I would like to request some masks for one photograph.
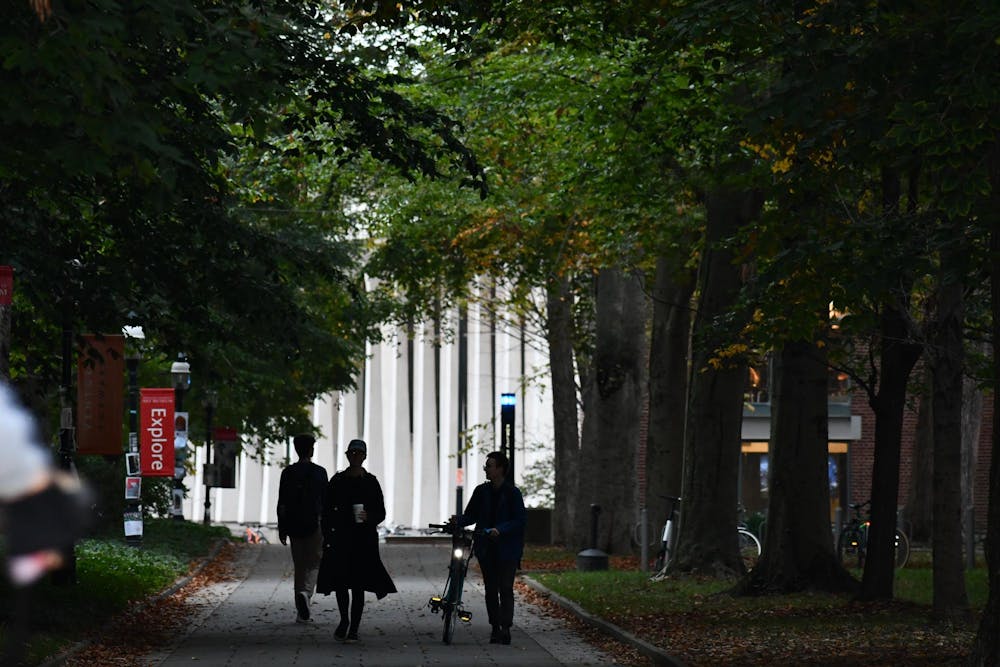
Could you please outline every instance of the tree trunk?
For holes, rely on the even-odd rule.
[[[933,536],[932,545],[933,567],[933,615],[940,620],[964,622],[972,619],[966,592],[962,553],[961,477],[962,395],[964,360],[963,337],[963,283],[950,275],[964,275],[962,248],[952,246],[942,251],[940,283],[937,292],[937,310],[929,348],[933,394],[934,467]]]
[[[576,496],[578,468],[580,451],[576,376],[574,368],[572,311],[572,294],[567,277],[559,277],[549,285],[547,296],[547,333],[552,381],[553,425],[554,443],[554,505],[552,517],[552,536],[554,544],[571,545],[575,511],[580,503]]]
[[[828,473],[828,415],[827,388],[828,374],[824,349],[811,342],[789,342],[776,357],[772,405],[770,452],[770,496],[768,512],[768,528],[762,558],[736,589],[743,594],[789,593],[805,590],[820,590],[836,592],[855,592],[859,585],[841,565],[836,555],[829,525],[830,505]]]
[[[997,355],[997,343],[1000,339],[1000,221],[995,218],[1000,209],[1000,137],[991,150],[990,168],[992,192],[990,209],[993,213],[992,222],[985,220],[990,226],[990,265],[991,287],[993,406],[991,451],[986,547],[989,593],[972,651],[967,664],[971,667],[1000,667],[1000,454],[1000,388],[997,380],[1000,376],[1000,359]]]
[[[875,417],[874,461],[872,478],[871,523],[869,530],[867,554],[862,582],[861,598],[865,600],[888,599],[893,598],[894,570],[894,551],[902,429],[908,378],[921,353],[921,346],[908,341],[910,333],[904,316],[894,304],[885,304],[880,323],[881,348],[880,353],[881,381],[877,396],[871,402]]]
[[[909,537],[913,542],[929,543],[931,538],[933,502],[933,405],[930,375],[921,384],[911,463],[911,478],[910,489],[904,512]]]
[[[652,331],[649,366],[649,416],[646,449],[646,490],[645,505],[651,525],[658,527],[664,523],[667,510],[667,502],[663,496],[679,496],[681,492],[691,315],[691,298],[694,287],[694,278],[688,271],[678,270],[673,262],[661,257],[657,260],[656,280],[653,296]]]
[[[967,549],[965,556],[967,565],[974,564],[975,554],[975,516],[976,500],[974,491],[975,475],[978,465],[978,450],[983,414],[983,392],[976,379],[966,375],[963,379],[962,422],[962,466],[961,481],[963,528],[963,541]],[[985,353],[985,345],[979,344],[978,349]]]
[[[637,518],[638,492],[636,478],[642,391],[644,378],[646,314],[645,297],[638,278],[616,269],[604,269],[598,274],[596,297],[596,329],[594,360],[594,391],[585,411],[580,476],[580,509],[577,513],[577,527],[589,531],[590,512],[581,510],[595,504],[600,506],[597,547],[609,553],[631,553],[633,527]]]
[[[741,284],[740,270],[731,251],[719,244],[758,214],[761,203],[755,194],[744,192],[712,192],[706,198],[707,220],[705,252],[700,266],[699,285],[700,297],[694,325],[694,346],[688,422],[685,438],[681,523],[674,567],[679,570],[723,577],[743,574],[744,566],[739,556],[736,526],[738,498],[738,475],[741,438],[743,396],[747,375],[746,364],[730,359],[718,364],[717,352],[734,339],[731,332],[722,331],[718,320],[732,309]]]
[[[895,567],[894,552],[902,429],[909,376],[922,351],[921,345],[914,343],[905,309],[910,297],[912,276],[899,276],[900,285],[895,291],[896,298],[883,301],[879,324],[881,380],[877,395],[871,401],[875,417],[874,461],[872,478],[871,525],[869,529],[866,561],[862,583],[861,599],[892,599]],[[884,169],[882,173],[883,210],[889,219],[897,217],[900,192],[900,179],[891,169]]]

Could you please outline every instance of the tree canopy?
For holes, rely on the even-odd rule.
[[[449,119],[394,92],[395,76],[361,68],[349,29],[359,7],[336,9],[325,3],[128,3],[95,1],[61,3],[42,23],[27,4],[16,5],[0,33],[4,54],[0,122],[0,204],[4,213],[0,262],[14,266],[17,283],[12,375],[45,394],[55,385],[59,338],[52,329],[114,333],[125,324],[142,324],[151,345],[167,353],[186,352],[206,383],[223,392],[222,406],[251,429],[280,435],[284,420],[302,421],[302,404],[326,390],[349,386],[366,338],[375,335],[376,310],[358,287],[354,266],[359,245],[335,219],[318,219],[310,209],[323,201],[322,194],[297,187],[294,163],[324,165],[327,182],[335,182],[337,162],[363,153],[407,175],[461,171],[471,184],[483,184],[472,154],[460,144]],[[263,182],[269,195],[263,200],[254,192]],[[265,209],[285,207],[281,216]]]

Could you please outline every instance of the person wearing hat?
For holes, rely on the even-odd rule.
[[[280,478],[277,511],[279,539],[283,546],[291,539],[291,552],[294,569],[294,598],[297,614],[296,621],[301,623],[311,620],[309,607],[315,588],[322,551],[323,537],[320,520],[327,481],[326,469],[311,461],[314,452],[315,438],[309,434],[299,434],[292,439],[299,461],[284,468]]]
[[[380,599],[397,590],[380,559],[377,527],[386,517],[383,494],[377,478],[365,470],[363,464],[367,457],[367,445],[362,439],[350,440],[346,452],[349,466],[333,476],[328,484],[323,514],[324,550],[316,591],[325,594],[335,592],[341,620],[334,634],[336,639],[343,641],[357,641],[359,627],[363,612],[365,591],[373,592]]]

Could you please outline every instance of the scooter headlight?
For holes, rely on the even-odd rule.
[[[456,548],[453,553],[453,555],[456,559],[460,559],[464,557],[464,552],[462,548]]]

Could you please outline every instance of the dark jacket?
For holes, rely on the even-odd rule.
[[[340,589],[361,589],[372,592],[380,599],[387,594],[396,592],[396,588],[380,559],[377,527],[385,518],[386,513],[382,491],[377,478],[366,471],[360,477],[350,477],[343,471],[333,476],[327,487],[322,522],[324,533],[324,552],[317,580],[317,592],[324,594]],[[364,523],[355,523],[352,506],[358,503],[364,504],[368,517]]]
[[[280,478],[277,511],[279,537],[301,538],[314,534],[319,524],[323,506],[323,499],[327,483],[327,473],[323,467],[309,461],[301,460],[282,469]]]
[[[499,500],[496,510],[494,525],[487,525],[492,514],[492,505],[493,501],[492,482],[486,481],[475,488],[463,514],[460,518],[460,523],[464,526],[476,523],[477,531],[495,528],[499,531],[499,538],[494,542],[495,549],[491,550],[492,538],[485,536],[477,536],[474,545],[475,556],[481,561],[490,558],[495,558],[500,561],[513,561],[520,563],[523,554],[526,513],[521,492],[517,487],[507,481],[500,487]]]

